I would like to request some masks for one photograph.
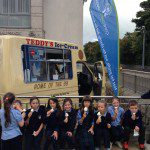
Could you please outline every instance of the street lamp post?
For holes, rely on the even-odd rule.
[[[146,33],[145,26],[142,26],[143,36],[143,45],[142,58],[142,68],[144,71],[145,65],[145,35]]]

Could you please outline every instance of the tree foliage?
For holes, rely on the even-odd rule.
[[[120,55],[121,63],[124,64],[134,65],[138,65],[140,64],[142,60],[141,56],[142,52],[142,37],[139,33],[135,32],[131,33],[126,33],[123,39],[120,40]]]
[[[136,17],[135,19],[132,19],[132,23],[133,21],[136,25],[136,31],[142,31],[143,25],[145,28],[146,39],[145,46],[145,63],[146,65],[150,65],[150,0],[147,0],[142,2],[141,1],[140,6],[142,9],[141,11],[137,12]],[[142,42],[142,40],[139,40],[139,42]],[[139,38],[141,38],[140,36]]]
[[[132,19],[132,22],[136,24],[136,28],[134,32],[133,33],[129,33],[127,32],[123,38],[124,39],[120,39],[120,56],[121,62],[122,64],[137,65],[141,65],[142,61],[143,40],[143,31],[142,29],[144,25],[146,30],[145,57],[145,65],[150,65],[150,0],[147,0],[140,3],[140,7],[143,9],[141,11],[137,12],[136,17],[135,19]],[[102,60],[102,56],[100,48],[98,43],[97,41],[95,42],[89,42],[84,45],[84,49],[87,59],[87,60],[89,63],[93,63],[99,60]]]
[[[132,22],[136,24],[136,28],[134,32],[132,33],[126,33],[123,39],[120,40],[120,48],[121,54],[120,52],[121,58],[121,63],[125,64],[136,65],[141,65],[142,61],[143,40],[144,34],[143,25],[145,28],[145,33],[146,37],[145,46],[145,65],[150,65],[150,0],[148,0],[140,3],[140,7],[143,9],[141,11],[137,12],[136,17],[135,19],[132,19]]]
[[[96,42],[89,42],[84,45],[84,50],[87,60],[88,63],[94,63],[94,62],[102,60],[102,56],[99,44],[98,45],[98,41],[94,41]]]

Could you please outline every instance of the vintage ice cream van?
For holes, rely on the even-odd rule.
[[[106,83],[104,66],[102,62],[97,62],[94,67],[94,71],[91,71],[87,65],[85,56],[84,52],[81,48],[76,45],[69,43],[43,39],[32,38],[28,37],[10,36],[0,36],[0,95],[10,91],[15,93],[17,95],[22,95],[27,96],[46,95],[87,95],[91,94],[94,95],[98,95],[105,94],[105,83]]]

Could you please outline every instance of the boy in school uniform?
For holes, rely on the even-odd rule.
[[[145,148],[144,144],[145,140],[145,130],[142,123],[142,116],[141,112],[138,107],[138,103],[134,100],[131,100],[129,103],[129,108],[125,113],[123,119],[124,135],[124,142],[123,146],[125,150],[128,150],[128,146],[129,138],[131,133],[134,132],[134,136],[138,136],[139,148],[142,150],[146,149]]]

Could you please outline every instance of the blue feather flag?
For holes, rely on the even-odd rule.
[[[91,3],[90,7],[90,11],[92,19],[96,33],[100,47],[101,47],[102,52],[105,63],[108,73],[109,77],[115,96],[118,96],[119,92],[119,35],[118,18],[116,8],[113,0],[92,0]]]

